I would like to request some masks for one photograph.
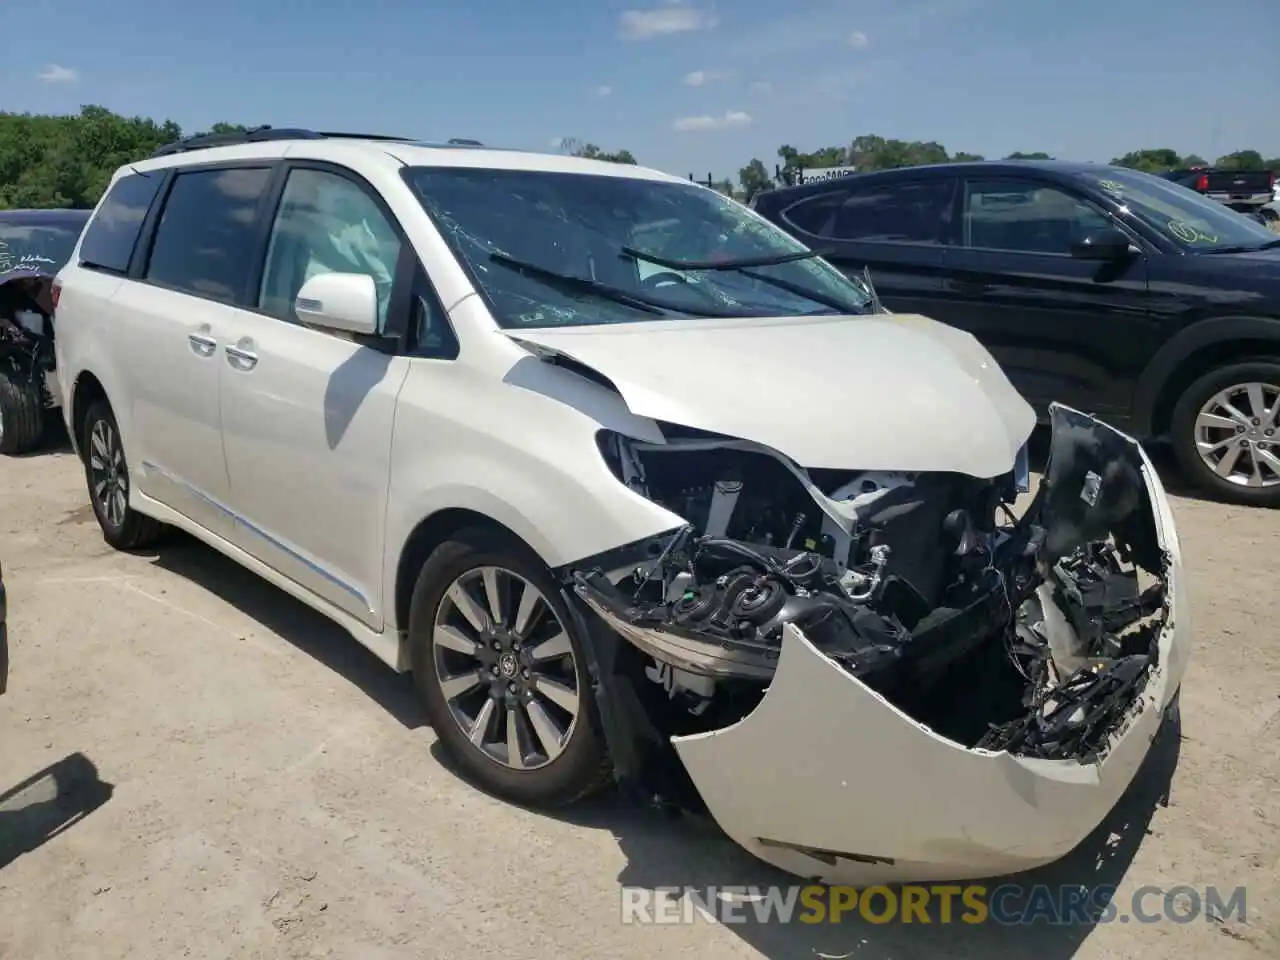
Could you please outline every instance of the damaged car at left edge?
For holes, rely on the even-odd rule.
[[[44,435],[47,411],[56,406],[58,393],[54,379],[53,316],[55,301],[53,279],[69,257],[91,213],[86,210],[0,210],[0,454],[22,454],[37,449]]]
[[[957,879],[1017,872],[1064,856],[1103,820],[1130,783],[1176,701],[1192,637],[1178,541],[1166,492],[1139,445],[1097,419],[1059,404],[1050,408],[1050,456],[1033,491],[1026,447],[1037,417],[984,348],[963,330],[882,309],[869,279],[852,279],[745,207],[707,188],[639,167],[574,158],[394,142],[258,131],[252,144],[185,144],[119,171],[102,205],[135,210],[117,275],[84,268],[77,254],[60,274],[58,361],[64,408],[104,539],[123,550],[154,543],[164,524],[183,528],[337,621],[393,668],[410,671],[436,736],[459,770],[485,789],[520,804],[563,806],[612,781],[641,802],[708,815],[745,850],[800,876],[852,883]],[[221,300],[163,272],[241,230],[248,280],[225,279]],[[168,213],[195,195],[199,181],[229,198],[223,222]]]

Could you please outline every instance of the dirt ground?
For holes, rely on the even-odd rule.
[[[1194,605],[1196,641],[1182,696],[1181,733],[1165,737],[1110,820],[1066,860],[1021,879],[1046,883],[1119,883],[1119,903],[1142,886],[1247,887],[1247,921],[1023,927],[842,924],[633,926],[620,923],[620,886],[791,883],[706,829],[631,810],[609,797],[559,819],[506,806],[466,786],[441,764],[405,677],[396,676],[321,617],[197,543],[182,539],[151,556],[123,556],[104,545],[85,499],[83,475],[70,452],[0,460],[0,557],[9,591],[13,658],[9,692],[0,699],[0,792],[45,769],[96,771],[104,786],[79,788],[73,803],[93,810],[40,845],[11,827],[0,849],[0,957],[16,960],[207,958],[475,958],[821,957],[866,960],[1248,957],[1280,957],[1280,592],[1276,591],[1280,514],[1177,498],[1175,505]],[[10,820],[37,835],[40,819]]]

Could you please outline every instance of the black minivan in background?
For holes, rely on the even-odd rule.
[[[751,207],[850,274],[867,268],[884,305],[895,312],[920,313],[970,332],[989,349],[1015,385],[1042,415],[1053,400],[1096,414],[1141,439],[1168,438],[1189,478],[1206,492],[1237,503],[1280,507],[1280,239],[1257,221],[1160,177],[1113,166],[1055,161],[986,161],[893,169],[763,192],[751,200]]]

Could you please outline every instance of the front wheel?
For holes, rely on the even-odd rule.
[[[455,535],[432,553],[419,575],[411,604],[409,630],[415,686],[441,745],[464,774],[478,786],[504,799],[529,806],[554,807],[570,804],[606,784],[609,771],[584,654],[584,642],[547,567],[522,544],[488,529],[474,528]]]
[[[81,444],[90,501],[106,542],[118,550],[133,550],[148,546],[159,539],[164,528],[160,522],[129,507],[130,476],[118,426],[110,407],[100,400],[91,406],[84,420]]]
[[[1229,502],[1260,506],[1280,506],[1280,359],[1264,358],[1222,366],[1200,377],[1185,391],[1172,412],[1171,431],[1174,450],[1187,477],[1208,494]]]

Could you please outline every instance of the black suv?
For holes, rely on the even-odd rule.
[[[879,295],[890,310],[923,314],[974,333],[1042,416],[1052,399],[1095,413],[1141,439],[1167,437],[1189,477],[1208,492],[1245,504],[1280,506],[1280,238],[1258,222],[1160,177],[1112,166],[1048,161],[996,161],[902,168],[760,193],[751,206],[848,273],[868,268]]]

